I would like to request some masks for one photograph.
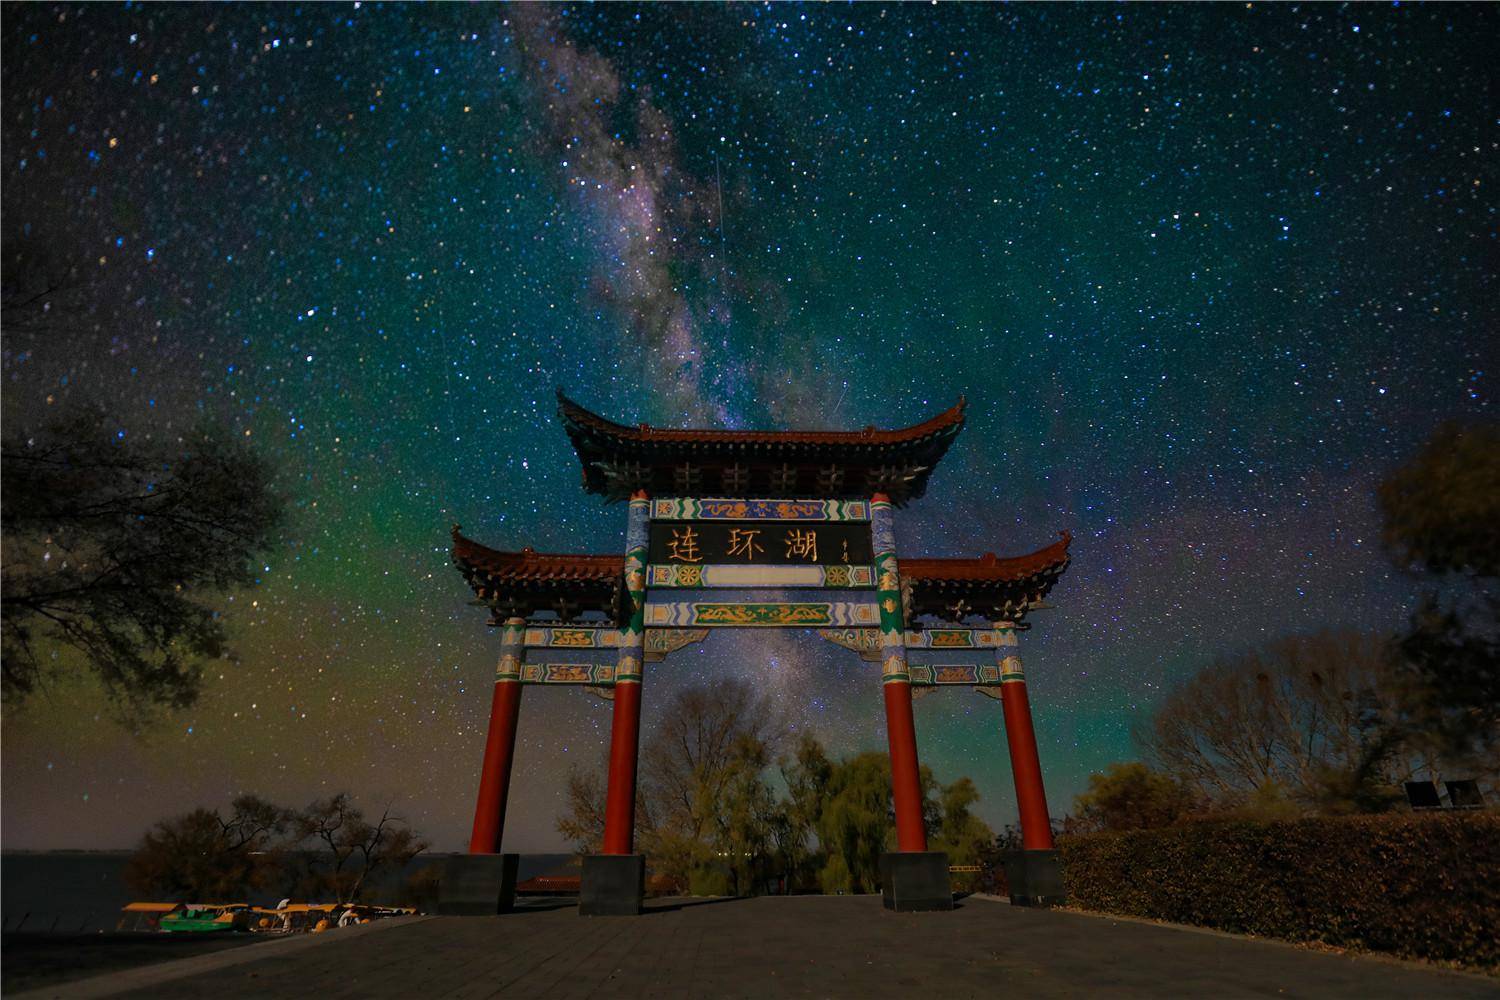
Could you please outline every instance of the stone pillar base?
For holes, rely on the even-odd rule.
[[[467,854],[448,857],[443,866],[438,896],[438,914],[478,916],[510,912],[513,907],[519,854]]]
[[[946,853],[938,851],[918,852],[890,852],[882,855],[880,865],[883,900],[885,909],[903,912],[949,910],[953,909],[953,894]]]
[[[625,855],[587,855],[583,857],[579,906],[579,914],[589,916],[610,916],[639,915],[642,910],[645,876],[645,856],[638,854]]]
[[[1027,906],[1051,906],[1065,904],[1066,896],[1057,850],[1024,850],[1009,852],[1002,858],[1012,904]]]

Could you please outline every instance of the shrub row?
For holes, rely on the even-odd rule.
[[[1232,821],[1196,823],[1160,829],[1067,837],[1058,843],[1071,903],[1089,909],[1198,925],[1227,931],[1387,952],[1402,956],[1500,967],[1500,813],[1474,812],[1314,818],[1269,822]]]

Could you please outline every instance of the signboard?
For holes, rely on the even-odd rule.
[[[872,561],[871,533],[869,523],[853,522],[790,523],[783,521],[707,521],[665,520],[650,523],[648,562],[653,565],[734,565],[827,565],[868,566]]]

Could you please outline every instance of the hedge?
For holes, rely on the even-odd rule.
[[[1058,842],[1070,903],[1087,909],[1198,925],[1226,931],[1387,952],[1402,956],[1491,967],[1500,966],[1500,814],[1448,812],[1303,819],[1271,822],[1231,821],[1193,823],[1169,828],[1065,837]]]

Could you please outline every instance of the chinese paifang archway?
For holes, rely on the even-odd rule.
[[[884,905],[894,909],[946,909],[952,905],[947,858],[926,848],[912,698],[942,687],[966,687],[1000,700],[1022,827],[1023,850],[1006,864],[1013,900],[1029,903],[1058,902],[1062,892],[1016,635],[1068,566],[1069,535],[1026,556],[898,559],[894,510],[924,496],[930,476],[964,425],[964,401],[923,423],[902,430],[818,431],[679,430],[614,424],[559,394],[559,415],[582,464],[584,491],[628,503],[624,554],[567,554],[496,551],[453,531],[452,558],[502,637],[468,860],[503,857],[500,848],[522,690],[528,685],[579,685],[613,701],[603,854],[585,857],[579,910],[586,914],[640,913],[645,862],[632,843],[644,663],[658,662],[720,628],[815,628],[818,635],[880,666],[890,754],[898,849],[882,859]],[[480,911],[496,911],[483,890]]]

